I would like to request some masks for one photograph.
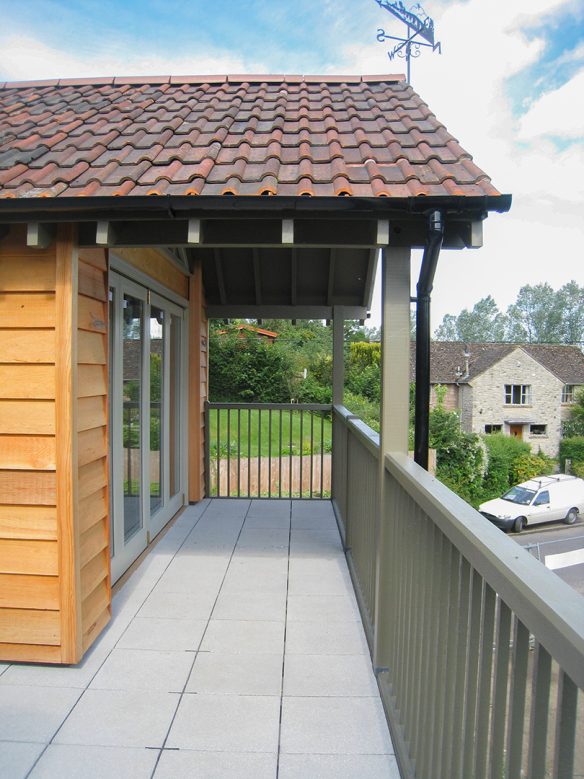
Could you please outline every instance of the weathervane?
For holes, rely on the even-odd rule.
[[[407,80],[410,84],[411,68],[411,57],[417,58],[421,55],[420,47],[427,47],[441,54],[441,43],[434,40],[434,21],[425,12],[421,5],[417,3],[407,10],[403,2],[390,2],[390,0],[375,0],[380,7],[385,9],[407,26],[407,38],[399,37],[387,34],[384,29],[379,28],[377,32],[377,41],[391,40],[399,42],[392,50],[388,52],[388,56],[391,61],[398,56],[406,59],[407,71]],[[420,38],[424,39],[424,43]]]

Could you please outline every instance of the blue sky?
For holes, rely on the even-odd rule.
[[[557,288],[574,277],[582,284],[584,229],[580,206],[584,200],[584,0],[508,0],[504,3],[485,0],[430,0],[422,4],[435,21],[443,55],[426,52],[413,63],[412,85],[502,191],[514,194],[514,204],[510,215],[490,217],[485,227],[485,247],[478,252],[445,252],[436,278],[433,321],[437,324],[445,312],[456,313],[490,292],[504,310],[523,284],[547,281]],[[400,34],[400,24],[371,0],[253,0],[249,2],[181,0],[0,0],[0,81],[78,76],[213,73],[382,73],[404,71],[403,60],[388,61],[387,46],[376,42],[377,27]]]

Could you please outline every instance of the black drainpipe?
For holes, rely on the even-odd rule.
[[[430,311],[431,295],[435,273],[444,235],[444,217],[440,211],[434,211],[429,215],[428,232],[417,288],[416,309],[416,372],[415,395],[415,433],[414,456],[415,462],[425,469],[428,470],[430,389]]]

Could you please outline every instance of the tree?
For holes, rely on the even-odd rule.
[[[447,314],[443,319],[441,324],[435,332],[435,339],[442,341],[487,342],[496,342],[503,341],[505,337],[506,317],[498,308],[493,298],[489,295],[477,302],[471,310],[463,309],[458,316]]]
[[[581,287],[573,280],[563,286],[557,293],[557,305],[561,312],[562,324],[562,342],[570,344],[575,344],[584,342],[584,286]]]
[[[512,342],[525,343],[559,343],[563,342],[562,308],[557,295],[548,283],[534,285],[526,285],[520,289],[516,302],[507,309],[508,321],[508,340]]]

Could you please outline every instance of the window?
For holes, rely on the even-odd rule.
[[[545,505],[550,503],[549,491],[546,490],[539,493],[532,504],[535,506]]]
[[[547,425],[543,424],[531,424],[530,427],[530,436],[543,436],[547,435]]]
[[[508,405],[527,405],[531,404],[531,385],[505,385],[505,403]]]
[[[562,390],[561,403],[575,403],[575,395],[576,385],[566,384]]]
[[[500,424],[486,424],[484,430],[485,434],[489,434],[498,433],[502,432],[502,425]]]

